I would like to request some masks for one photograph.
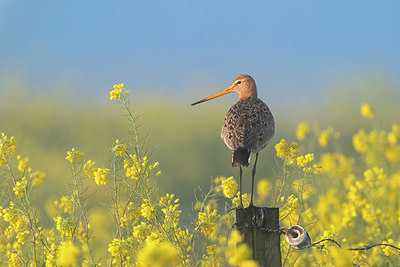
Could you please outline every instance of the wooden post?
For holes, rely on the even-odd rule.
[[[244,242],[248,244],[252,249],[253,260],[257,261],[260,266],[278,267],[282,266],[281,260],[280,243],[279,218],[279,208],[253,207],[249,207],[244,209],[235,209],[235,223],[234,228],[240,231],[244,239]]]

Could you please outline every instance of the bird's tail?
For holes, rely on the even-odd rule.
[[[239,148],[233,151],[232,160],[232,165],[233,167],[240,166],[245,166],[247,167],[249,165],[251,153],[248,149],[244,148]]]

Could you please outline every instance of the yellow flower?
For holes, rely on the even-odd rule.
[[[244,207],[247,207],[250,203],[250,198],[247,193],[243,194],[242,195],[242,199]],[[240,202],[240,192],[237,192],[236,197],[232,199],[232,203],[234,207],[235,207],[239,206]]]
[[[227,251],[227,253],[228,263],[233,266],[242,266],[242,262],[243,263],[247,261],[251,258],[252,252],[248,245],[246,243],[242,243],[231,249]]]
[[[67,153],[68,156],[65,158],[73,164],[80,161],[81,159],[85,154],[79,151],[74,148],[72,148],[72,150],[67,152]]]
[[[351,252],[343,249],[341,248],[333,247],[330,249],[329,256],[333,259],[334,265],[335,266],[353,266],[352,256]]]
[[[321,147],[326,147],[330,144],[331,138],[334,132],[333,128],[330,127],[325,130],[322,130],[319,135],[318,140]]]
[[[396,125],[392,125],[392,131],[389,132],[387,136],[388,141],[391,145],[395,145],[399,142],[400,138],[400,126]]]
[[[306,138],[310,131],[310,127],[308,122],[306,121],[302,121],[304,122],[299,123],[296,129],[296,136],[298,140],[304,140]]]
[[[109,245],[108,252],[114,257],[119,257],[122,253],[122,244],[123,242],[119,239],[113,239],[111,243]]]
[[[144,202],[141,206],[141,212],[142,216],[149,220],[153,220],[156,216],[156,210],[154,206],[152,204],[149,199],[144,199],[145,204]]]
[[[16,149],[16,141],[14,137],[9,138],[3,133],[1,133],[0,144],[0,165],[1,167],[4,163],[5,165],[5,157],[9,155],[14,153]]]
[[[374,167],[371,169],[369,169],[364,172],[365,181],[370,187],[379,186],[383,184],[387,179],[387,176],[382,168]]]
[[[207,206],[204,211],[199,212],[198,217],[198,225],[195,230],[200,230],[204,235],[208,237],[212,237],[215,233],[216,229],[216,220],[221,216],[217,214],[217,210],[215,209],[211,211],[211,207]]]
[[[314,154],[312,153],[308,154],[307,154],[304,156],[297,157],[297,163],[298,167],[303,167],[303,171],[306,172],[307,172],[312,170],[312,167],[310,167],[310,163],[314,160]]]
[[[115,89],[111,91],[110,94],[110,100],[119,99],[123,96],[129,94],[129,90],[126,90],[123,83],[119,84],[116,84],[112,87]]]
[[[93,177],[95,172],[96,172],[96,168],[94,167],[95,163],[94,161],[90,160],[89,160],[84,164],[83,168],[85,173],[89,178]]]
[[[110,170],[106,168],[102,169],[103,168],[97,168],[96,172],[95,170],[94,173],[95,183],[100,186],[100,185],[104,185],[107,184],[108,180],[108,174],[110,171]]]
[[[235,230],[233,230],[230,237],[228,242],[229,246],[237,246],[235,245],[243,241],[243,238],[239,231]]]
[[[360,129],[357,134],[356,133],[353,137],[353,144],[354,148],[357,152],[362,153],[367,152],[369,148],[368,141],[368,137],[364,130],[362,129]]]
[[[288,145],[285,140],[286,139],[281,139],[281,140],[277,145],[276,143],[275,147],[277,154],[277,156],[280,158],[284,158],[287,152],[287,149]]]
[[[261,179],[257,184],[257,192],[258,196],[262,198],[263,199],[267,198],[269,194],[272,187],[271,186],[270,182],[266,179]]]
[[[166,241],[161,242],[150,240],[148,240],[143,248],[139,251],[137,259],[137,266],[167,267],[171,266],[177,266],[179,258],[178,257],[178,252],[176,248],[170,242]]]
[[[393,248],[389,246],[384,246],[383,248],[382,246],[383,253],[384,251],[385,256],[389,257],[393,256],[398,255],[398,252]],[[387,242],[386,243],[388,244],[395,245],[393,239],[389,238]]]
[[[22,198],[25,194],[27,189],[28,182],[24,176],[21,181],[16,182],[16,186],[12,188],[15,194],[18,198]]]
[[[71,237],[75,231],[76,229],[76,225],[74,221],[70,221],[65,219],[60,216],[56,216],[58,217],[53,219],[56,223],[56,229],[62,234],[67,237]]]
[[[59,247],[58,252],[57,260],[57,264],[61,266],[69,266],[74,265],[72,266],[77,266],[78,257],[80,253],[80,252],[79,248],[73,245],[72,243],[68,242],[63,242],[61,246]]]
[[[372,108],[369,104],[364,103],[363,105],[362,103],[361,109],[361,113],[362,117],[364,117],[370,119],[374,118],[374,112]]]
[[[398,145],[396,146],[388,147],[385,151],[385,156],[389,161],[394,162],[399,162],[400,160],[400,146]]]
[[[69,199],[67,197],[63,196],[64,197],[61,197],[60,201],[54,201],[54,206],[55,204],[58,208],[63,209],[64,212],[66,213],[73,214],[74,210],[73,202]]]
[[[125,154],[126,156],[128,146],[124,144],[121,144],[119,140],[118,139],[115,141],[115,145],[112,149],[112,151],[114,151],[116,156],[123,157]]]
[[[26,172],[31,172],[31,168],[28,163],[29,158],[27,157],[21,160],[21,156],[18,155],[17,159],[19,160],[18,166],[18,170],[23,173]]]
[[[223,189],[223,193],[225,197],[230,198],[234,197],[237,191],[237,188],[238,186],[236,182],[233,177],[229,177],[221,183],[222,189]]]
[[[144,240],[151,232],[151,226],[146,224],[145,222],[141,222],[141,224],[134,227],[132,233],[133,237],[139,240]]]
[[[46,174],[44,172],[38,171],[36,171],[30,175],[31,180],[32,178],[32,183],[34,186],[38,186],[43,184],[44,182],[45,177],[46,179]]]
[[[283,138],[276,146],[275,144],[275,148],[277,152],[277,156],[280,158],[284,158],[287,159],[288,163],[292,166],[295,162],[296,158],[298,154],[297,149],[298,144],[294,142],[292,142],[289,146]]]

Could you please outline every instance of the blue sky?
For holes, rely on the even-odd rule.
[[[115,82],[123,82],[129,87],[143,94],[156,93],[189,99],[207,96],[228,85],[239,74],[248,73],[256,79],[262,97],[277,97],[283,93],[318,94],[331,82],[343,77],[363,75],[373,72],[381,72],[394,79],[400,76],[400,1],[202,1],[28,1],[0,0],[0,79],[6,80],[13,76],[22,77],[29,83],[44,90],[52,90],[53,85],[67,80],[73,89],[101,95]]]

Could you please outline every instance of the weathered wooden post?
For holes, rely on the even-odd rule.
[[[248,244],[252,249],[252,254],[253,260],[257,261],[260,266],[267,266],[272,267],[281,266],[280,237],[281,231],[279,225],[279,208],[253,207],[249,207],[244,209],[235,209],[235,221],[234,228],[240,231],[244,239],[244,242]]]

